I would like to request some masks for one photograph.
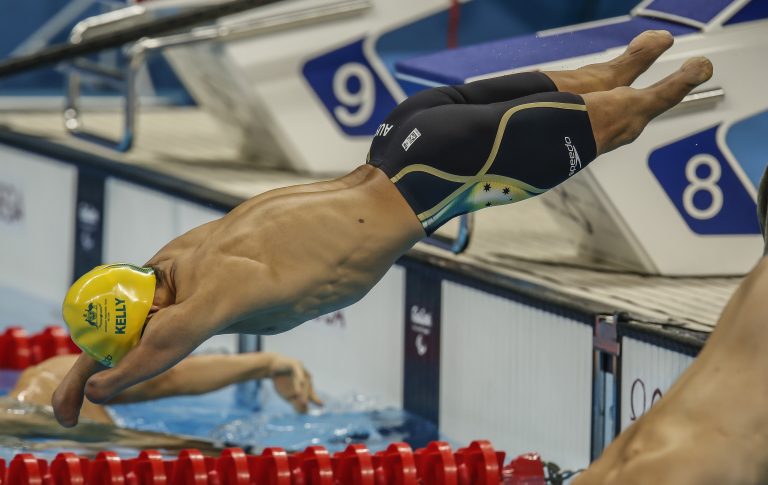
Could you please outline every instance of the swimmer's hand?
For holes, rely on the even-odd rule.
[[[280,355],[276,355],[270,366],[269,375],[272,378],[275,389],[281,397],[291,404],[297,412],[304,413],[308,411],[309,403],[321,406],[324,404],[315,392],[310,374],[304,367],[300,361],[292,358]]]
[[[141,340],[114,368],[108,369],[102,366],[86,355],[81,356],[56,390],[53,401],[54,413],[62,426],[69,427],[76,425],[84,394],[92,403],[101,404],[106,403],[129,387],[158,375],[181,361],[203,342],[216,333],[215,323],[219,317],[214,310],[207,312],[200,310],[198,302],[188,301],[161,309],[155,313],[146,328]]]
[[[75,426],[78,422],[80,410],[82,406],[84,397],[84,390],[87,380],[94,374],[107,368],[85,354],[81,354],[80,356],[57,388],[52,397],[52,405],[56,419],[64,427],[69,428]]]

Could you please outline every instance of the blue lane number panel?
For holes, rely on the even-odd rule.
[[[364,38],[310,60],[303,67],[303,75],[329,113],[344,133],[351,136],[369,136],[374,134],[378,126],[397,104],[366,58],[363,48]]]
[[[726,9],[736,2],[736,0],[653,0],[643,9],[669,14],[703,23],[709,23]]]
[[[718,126],[688,136],[683,139],[653,151],[649,158],[649,168],[656,178],[686,223],[693,232],[700,235],[751,235],[760,233],[756,215],[756,204],[723,155],[718,147],[716,137]]]

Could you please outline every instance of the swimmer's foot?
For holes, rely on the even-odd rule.
[[[603,80],[606,90],[622,86],[629,86],[657,60],[659,56],[671,47],[674,42],[674,38],[668,31],[662,30],[644,31],[635,37],[621,55],[607,62],[588,66],[583,69],[591,69]]]
[[[560,91],[571,92],[581,94],[604,91],[609,91],[615,88],[629,85],[652,65],[661,54],[671,47],[674,42],[674,38],[668,31],[660,30],[654,30],[644,32],[635,37],[621,55],[607,62],[591,64],[572,71],[555,71],[546,73],[555,83]]]
[[[649,111],[649,116],[654,117],[676,105],[696,87],[710,79],[713,73],[713,65],[707,57],[695,57],[689,59],[675,72],[649,87],[639,91],[646,95],[647,102],[646,107]]]

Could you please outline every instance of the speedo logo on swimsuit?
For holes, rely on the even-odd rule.
[[[382,123],[378,127],[374,136],[382,136],[386,137],[389,132],[393,127],[393,125]]]
[[[414,128],[413,130],[408,136],[402,143],[402,146],[405,151],[409,151],[408,150],[411,146],[421,135],[417,128]]]
[[[564,140],[565,141],[565,145],[569,153],[570,164],[569,177],[573,175],[576,171],[582,167],[580,158],[577,151],[575,147],[572,143],[570,138],[566,136]]]

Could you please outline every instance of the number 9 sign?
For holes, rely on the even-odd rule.
[[[316,95],[342,131],[349,136],[371,136],[386,116],[397,104],[394,98],[376,75],[363,50],[363,39],[317,57],[306,62],[303,68],[303,75]]]
[[[375,85],[373,75],[367,67],[359,63],[347,63],[340,67],[336,72],[333,79],[333,92],[338,101],[342,104],[334,108],[334,113],[338,121],[347,127],[354,127],[362,125],[370,119],[375,106]],[[359,85],[357,92],[351,92],[349,88],[350,80],[356,80]]]

